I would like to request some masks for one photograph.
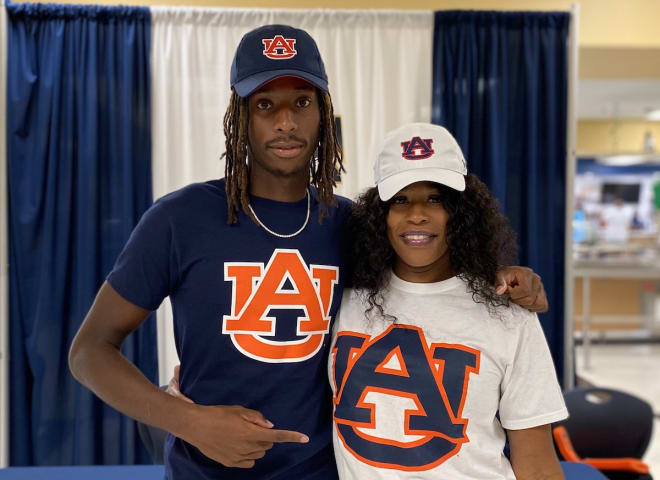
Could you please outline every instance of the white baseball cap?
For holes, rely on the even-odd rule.
[[[390,199],[399,191],[410,184],[421,181],[429,181],[439,183],[460,191],[465,190],[465,175],[467,175],[467,166],[462,152],[457,142],[447,129],[441,126],[423,123],[411,123],[403,126],[387,134],[383,142],[380,152],[374,165],[374,178],[381,200],[386,201]]]

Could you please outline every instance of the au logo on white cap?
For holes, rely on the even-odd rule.
[[[433,142],[433,138],[423,139],[418,136],[414,136],[411,140],[402,142],[401,143],[402,149],[403,147],[402,157],[408,160],[419,160],[431,157],[434,153],[432,146]]]
[[[271,39],[261,39],[264,46],[263,54],[267,57],[276,60],[293,58],[297,53],[295,47],[296,39],[290,38],[285,38],[281,35],[277,35]]]

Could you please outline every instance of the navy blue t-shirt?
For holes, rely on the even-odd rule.
[[[227,205],[224,179],[191,185],[159,199],[144,215],[132,234],[108,279],[113,288],[125,299],[145,309],[155,310],[166,296],[170,296],[173,310],[176,348],[181,361],[180,390],[199,405],[239,405],[259,411],[279,429],[299,431],[310,437],[308,444],[287,443],[277,444],[251,469],[227,468],[207,458],[189,444],[169,434],[165,448],[166,476],[171,479],[285,479],[307,480],[336,478],[331,442],[331,394],[326,377],[326,366],[332,321],[339,306],[346,277],[346,251],[349,240],[345,222],[352,203],[338,196],[338,207],[329,207],[329,216],[318,222],[319,205],[315,188],[311,188],[311,210],[309,222],[300,234],[288,239],[276,237],[257,225],[241,211],[236,225],[227,225]],[[287,203],[252,197],[251,204],[257,215],[272,231],[284,234],[295,232],[304,223],[308,200]]]

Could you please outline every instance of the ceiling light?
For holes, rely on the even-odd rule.
[[[644,164],[649,162],[649,155],[631,154],[622,154],[620,155],[609,155],[596,157],[597,162],[605,165],[614,166],[627,166]]]
[[[657,110],[652,110],[647,112],[645,116],[648,121],[660,121],[660,109],[655,109]]]

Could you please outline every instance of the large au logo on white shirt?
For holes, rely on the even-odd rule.
[[[239,262],[224,263],[224,280],[232,282],[232,306],[231,315],[223,315],[222,333],[230,335],[234,346],[248,357],[265,362],[299,362],[312,357],[320,350],[325,336],[329,331],[330,318],[329,313],[335,286],[338,281],[338,267],[319,265],[306,265],[298,250],[276,249],[267,264]],[[306,313],[297,319],[296,335],[304,338],[278,342],[272,338],[275,334],[276,318],[267,315],[274,309],[301,309]],[[283,286],[288,281],[294,289],[284,290]]]
[[[479,374],[480,351],[463,345],[434,343],[428,346],[422,329],[412,325],[395,324],[373,339],[361,332],[339,331],[333,347],[332,367],[335,386],[335,404],[334,419],[339,439],[350,453],[360,461],[377,467],[407,471],[419,471],[431,469],[457,454],[468,439],[466,432],[468,420],[461,415],[468,390],[470,374]]]

